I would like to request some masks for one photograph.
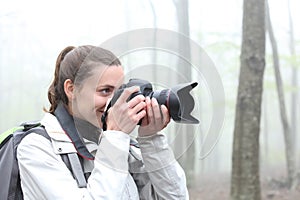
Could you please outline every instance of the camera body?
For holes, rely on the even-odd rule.
[[[124,90],[125,89],[134,86],[138,86],[140,87],[140,91],[132,94],[128,99],[128,101],[132,99],[133,98],[138,95],[142,95],[146,97],[149,96],[151,99],[151,96],[153,92],[152,84],[149,82],[145,80],[137,79],[130,79],[128,83],[124,84],[122,84],[120,88],[117,90],[116,91],[111,101],[111,105],[113,105],[117,100],[123,92]]]
[[[152,85],[149,81],[138,79],[130,79],[128,83],[122,85],[115,93],[110,102],[111,106],[113,106],[124,90],[126,88],[134,86],[140,86],[140,91],[132,94],[128,99],[128,101],[138,95],[142,95],[146,97],[155,98],[157,99],[159,105],[165,105],[168,109],[170,116],[175,122],[189,124],[196,124],[200,122],[191,115],[195,103],[193,98],[190,93],[191,90],[199,84],[197,82],[181,84],[171,88],[172,89],[166,89],[158,91],[153,91]]]

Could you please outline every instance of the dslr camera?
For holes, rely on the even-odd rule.
[[[199,120],[192,116],[191,113],[194,108],[195,102],[193,98],[189,92],[199,84],[197,82],[187,83],[177,85],[169,89],[165,89],[158,91],[154,91],[151,83],[145,80],[137,79],[130,79],[128,83],[122,85],[114,94],[110,102],[111,106],[113,106],[124,90],[126,88],[133,86],[140,86],[140,91],[132,94],[129,98],[128,101],[134,97],[138,95],[144,95],[145,97],[156,98],[159,105],[165,105],[168,109],[170,116],[175,122],[189,124],[198,124]]]

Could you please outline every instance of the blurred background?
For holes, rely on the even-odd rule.
[[[0,42],[1,46],[0,55],[0,132],[18,124],[23,121],[41,119],[44,114],[43,107],[48,108],[47,91],[53,77],[56,57],[64,47],[71,45],[76,46],[88,44],[99,45],[116,35],[136,29],[147,28],[154,28],[165,29],[181,33],[199,45],[206,53],[213,63],[222,82],[225,95],[223,103],[226,116],[221,119],[222,127],[216,134],[215,141],[206,149],[202,149],[204,139],[209,133],[208,129],[213,115],[210,91],[200,79],[200,86],[193,94],[199,102],[195,114],[201,121],[200,125],[188,126],[171,123],[167,130],[170,139],[174,138],[174,133],[194,130],[194,134],[186,139],[185,146],[181,147],[178,141],[173,143],[174,152],[179,148],[184,149],[176,155],[184,167],[188,177],[188,186],[191,192],[191,199],[219,199],[211,193],[213,191],[225,199],[229,197],[231,164],[231,157],[233,138],[235,110],[240,66],[243,8],[243,0],[229,0],[225,1],[215,0],[90,0],[83,1],[72,0],[59,0],[46,1],[29,0],[25,1],[17,0],[4,1],[0,0]],[[270,44],[267,38],[266,61],[261,121],[260,144],[261,177],[265,197],[276,196],[278,181],[286,176],[285,150],[275,78]],[[300,0],[278,0],[269,2],[270,14],[277,43],[288,119],[295,133],[299,132],[299,101],[292,103],[295,96],[299,100],[299,81],[292,81],[292,74],[299,74],[300,52],[300,28],[299,24],[300,14],[297,10],[300,6]],[[143,55],[128,56],[122,63],[129,74],[133,66],[129,63],[137,63],[143,66],[143,60],[135,61],[134,59],[152,55],[144,51]],[[300,136],[295,134],[294,139],[296,146],[296,167],[299,172],[300,164]],[[199,82],[198,74],[194,75],[192,70],[190,80],[196,77]],[[293,30],[294,42],[290,41],[291,35],[291,26]],[[291,44],[295,50],[291,53]],[[173,59],[166,55],[164,59]],[[193,142],[192,148],[188,145]]]

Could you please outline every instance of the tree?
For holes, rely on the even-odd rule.
[[[177,149],[180,153],[184,153],[179,160],[185,171],[187,175],[188,180],[188,185],[194,185],[195,177],[194,171],[195,165],[195,161],[196,157],[194,156],[196,151],[194,137],[194,127],[189,125],[180,125],[180,128],[182,131],[184,133],[179,135],[180,139],[181,140],[177,139],[178,145],[176,145],[178,149]],[[188,0],[173,0],[176,9],[178,26],[178,32],[182,34],[186,37],[190,37],[189,17]],[[186,63],[186,61],[182,59],[178,59],[177,69],[180,74],[184,75],[185,81],[191,81],[191,68],[190,63]],[[179,39],[178,44],[178,48],[181,49],[184,55],[182,55],[186,60],[190,60],[191,55],[190,48],[190,44],[183,40]],[[186,152],[183,151],[186,150]]]
[[[231,197],[234,200],[257,200],[261,199],[259,165],[259,138],[260,128],[261,108],[263,85],[263,78],[265,66],[265,0],[254,0],[250,1],[244,0],[243,7],[243,22],[242,45],[240,60],[241,67],[240,70],[238,92],[236,107],[233,147],[232,164]]]
[[[295,138],[293,139],[294,142],[292,146],[292,150],[294,154],[295,163],[295,167],[297,170],[297,159],[296,150],[298,138],[297,135],[297,112],[295,112],[298,108],[297,104],[298,100],[298,95],[297,91],[293,90],[292,92],[291,105],[291,137]],[[290,40],[289,44],[290,48],[290,52],[292,59],[292,79],[291,81],[292,87],[296,88],[298,84],[298,70],[294,61],[294,58],[296,58],[295,41],[294,36],[293,23],[290,5],[290,0],[288,2],[289,18]],[[299,184],[297,178],[295,181],[294,179],[293,187]]]
[[[295,173],[295,158],[293,148],[294,144],[291,133],[290,127],[288,122],[284,95],[283,86],[280,69],[280,65],[279,61],[277,44],[273,30],[272,24],[271,22],[268,4],[268,1],[266,0],[266,28],[269,34],[273,55],[273,63],[275,74],[276,83],[278,96],[279,100],[280,113],[284,134],[285,147],[286,161],[287,166],[288,182],[288,187],[292,187],[293,185]]]

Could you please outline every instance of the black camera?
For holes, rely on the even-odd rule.
[[[130,79],[128,83],[121,86],[115,93],[110,103],[112,107],[113,106],[124,90],[126,88],[133,86],[140,86],[140,91],[132,94],[129,98],[128,101],[134,97],[140,94],[146,96],[144,97],[156,98],[160,105],[164,105],[168,108],[170,116],[175,122],[189,124],[195,124],[199,123],[199,120],[190,115],[192,111],[195,103],[193,98],[189,92],[199,84],[197,82],[181,84],[171,88],[172,89],[166,89],[159,91],[153,91],[152,84],[146,80],[136,79]]]

